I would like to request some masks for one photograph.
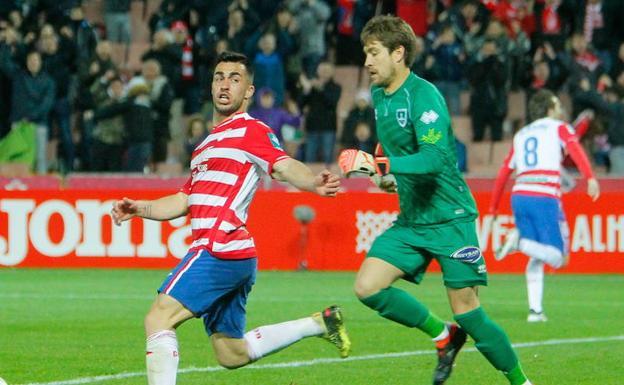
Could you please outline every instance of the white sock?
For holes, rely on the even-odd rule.
[[[176,377],[179,359],[177,338],[175,332],[170,330],[162,330],[151,335],[147,338],[146,347],[146,365],[147,369],[148,385],[176,385]]]
[[[537,259],[555,268],[559,268],[563,263],[563,255],[560,250],[553,246],[542,244],[532,240],[526,239],[521,239],[519,243],[519,250],[530,257]]]
[[[448,326],[445,325],[444,329],[443,330],[439,335],[431,339],[435,342],[440,341],[445,339],[449,336],[450,332]]]
[[[255,361],[267,355],[280,350],[306,337],[322,335],[325,331],[323,327],[311,317],[270,325],[262,326],[248,332],[244,335],[247,345],[250,360]]]
[[[526,275],[527,289],[529,309],[533,310],[539,313],[543,312],[542,304],[544,280],[544,263],[541,261],[530,257],[526,270]]]

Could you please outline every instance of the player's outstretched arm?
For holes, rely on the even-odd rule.
[[[134,200],[126,197],[113,203],[113,207],[111,211],[111,215],[115,224],[120,225],[121,223],[134,217],[138,217],[162,221],[172,219],[186,215],[188,208],[188,196],[183,191],[154,200]]]
[[[317,193],[318,195],[332,197],[336,195],[340,187],[340,180],[338,176],[326,170],[321,171],[318,175],[314,175],[311,169],[301,162],[291,158],[287,158],[274,163],[272,176],[278,180],[285,181],[297,188],[301,190]]]

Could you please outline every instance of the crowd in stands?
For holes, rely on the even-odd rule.
[[[358,33],[374,14],[393,13],[409,22],[418,36],[416,60],[412,68],[415,73],[434,83],[444,96],[452,116],[468,115],[471,123],[470,143],[508,140],[514,128],[508,125],[508,94],[519,91],[527,98],[542,87],[570,97],[570,119],[590,108],[596,115],[584,138],[598,164],[615,175],[624,175],[624,22],[624,0],[221,0],[3,0],[0,4],[0,154],[0,163],[15,161],[31,162],[36,173],[84,171],[157,172],[171,162],[186,166],[192,150],[211,130],[210,75],[216,56],[227,49],[245,53],[254,61],[256,96],[249,113],[270,125],[289,154],[307,162],[334,163],[336,148],[357,147],[372,153],[376,142],[374,114],[364,74],[358,72],[358,83],[345,112],[338,109],[344,86],[335,69],[348,67],[360,72],[364,59]],[[142,8],[142,21],[149,30],[149,43],[136,66],[128,65],[137,34],[132,28],[132,8]],[[104,13],[99,20],[88,20],[85,10],[96,3]],[[119,61],[114,52],[121,46],[123,54]],[[18,145],[30,137],[30,145]],[[469,104],[461,101],[469,93]]]

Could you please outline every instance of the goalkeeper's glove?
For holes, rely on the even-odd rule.
[[[354,173],[362,173],[371,176],[378,174],[379,175],[384,175],[388,173],[389,169],[389,160],[385,157],[374,157],[370,154],[360,150],[352,149],[345,149],[339,154],[338,163],[341,170],[346,177],[350,177]]]
[[[397,184],[396,179],[393,174],[382,175],[375,174],[371,178],[374,184],[383,191],[389,193],[396,193],[398,188]]]

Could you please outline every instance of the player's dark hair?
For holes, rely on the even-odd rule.
[[[246,55],[240,53],[229,51],[224,51],[219,55],[217,59],[216,64],[223,62],[229,62],[240,63],[244,65],[247,72],[250,78],[253,81],[254,72],[252,64]]]
[[[379,41],[383,46],[388,48],[391,53],[399,47],[403,46],[405,50],[404,60],[407,67],[411,67],[416,57],[416,37],[410,25],[400,18],[394,16],[386,15],[384,16],[376,16],[367,22],[361,34],[361,41],[363,45],[373,40]]]
[[[530,122],[542,118],[546,117],[548,114],[548,110],[555,107],[555,99],[556,95],[551,91],[546,89],[542,89],[537,92],[530,98],[528,108],[528,117]]]

